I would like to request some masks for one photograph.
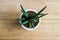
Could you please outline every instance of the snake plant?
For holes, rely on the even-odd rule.
[[[41,12],[48,6],[46,6],[43,8],[37,13],[32,13],[30,16],[27,11],[26,13],[26,10],[22,7],[24,6],[20,5],[21,9],[21,13],[22,12],[24,17],[19,18],[18,20],[21,21],[21,25],[23,25],[28,24],[29,26],[29,28],[34,28],[34,23],[39,22],[39,18],[40,18],[48,14],[48,13],[45,14]]]

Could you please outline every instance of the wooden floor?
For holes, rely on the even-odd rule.
[[[21,27],[16,24],[20,23],[17,21],[17,19],[21,13],[20,11],[20,7],[19,3],[20,5],[20,0],[0,0],[0,40],[60,40],[60,0],[22,0],[21,2],[23,5],[25,9],[33,9],[38,11],[44,7],[46,4],[47,6],[46,10],[44,10],[44,13],[48,13],[48,15],[44,17],[42,17],[41,21],[42,19],[41,24],[36,30],[30,31],[25,30]]]

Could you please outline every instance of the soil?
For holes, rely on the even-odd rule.
[[[33,11],[27,11],[27,12],[29,16],[30,17],[26,19],[28,20],[32,17],[30,15],[34,14],[32,13],[37,14]],[[33,22],[35,28],[39,22],[35,22],[37,23]],[[29,28],[29,23],[23,25],[28,28]],[[23,14],[22,17],[23,19],[25,17],[26,18]],[[25,21],[20,21],[23,22]]]

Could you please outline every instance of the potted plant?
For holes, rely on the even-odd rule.
[[[25,10],[22,5],[20,5],[22,14],[20,16],[18,20],[19,20],[20,24],[24,29],[29,30],[34,30],[35,29],[40,25],[41,21],[41,17],[45,16],[46,14],[47,16],[47,13],[45,14],[41,12],[48,6],[46,6],[38,12],[32,9]]]

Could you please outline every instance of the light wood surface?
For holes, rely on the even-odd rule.
[[[20,10],[20,5],[19,7],[20,1],[21,0],[0,0],[0,40],[60,40],[60,0],[23,0],[23,2],[22,3],[25,9],[33,9],[38,11],[46,5],[47,5],[47,7],[44,11],[44,13],[48,13],[48,15],[44,17],[42,17],[41,21],[42,19],[41,24],[36,30],[30,31],[25,30],[21,27],[16,25],[20,22],[17,21],[17,19],[21,13]]]

